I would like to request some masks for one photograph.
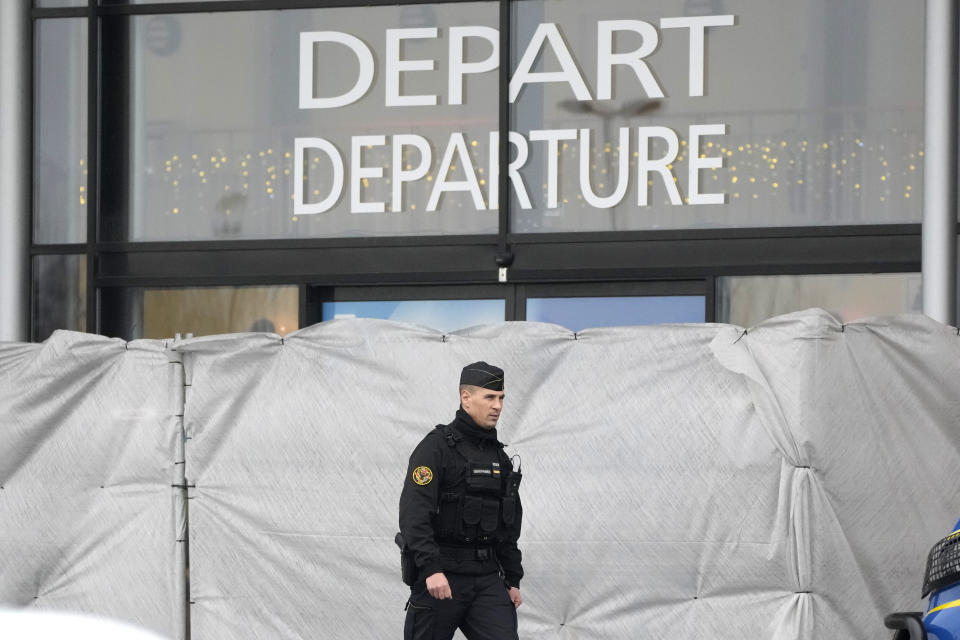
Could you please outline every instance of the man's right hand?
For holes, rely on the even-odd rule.
[[[431,596],[437,599],[452,599],[452,594],[451,589],[445,576],[441,571],[431,575],[426,578],[426,587]]]

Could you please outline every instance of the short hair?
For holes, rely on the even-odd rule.
[[[459,391],[461,394],[465,391],[468,391],[471,395],[475,393],[480,388],[475,385],[461,384],[459,387]]]

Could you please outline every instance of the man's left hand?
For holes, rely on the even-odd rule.
[[[523,603],[523,599],[517,587],[510,587],[508,591],[509,596],[516,609]]]

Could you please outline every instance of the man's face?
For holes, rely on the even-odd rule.
[[[478,426],[489,429],[494,428],[498,421],[502,408],[505,395],[503,391],[496,391],[478,387],[470,387],[461,391],[461,404],[464,410],[471,416]]]

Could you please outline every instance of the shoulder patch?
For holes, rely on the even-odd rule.
[[[412,478],[415,483],[422,486],[429,484],[433,478],[433,472],[429,467],[423,466],[419,466],[412,472]]]

